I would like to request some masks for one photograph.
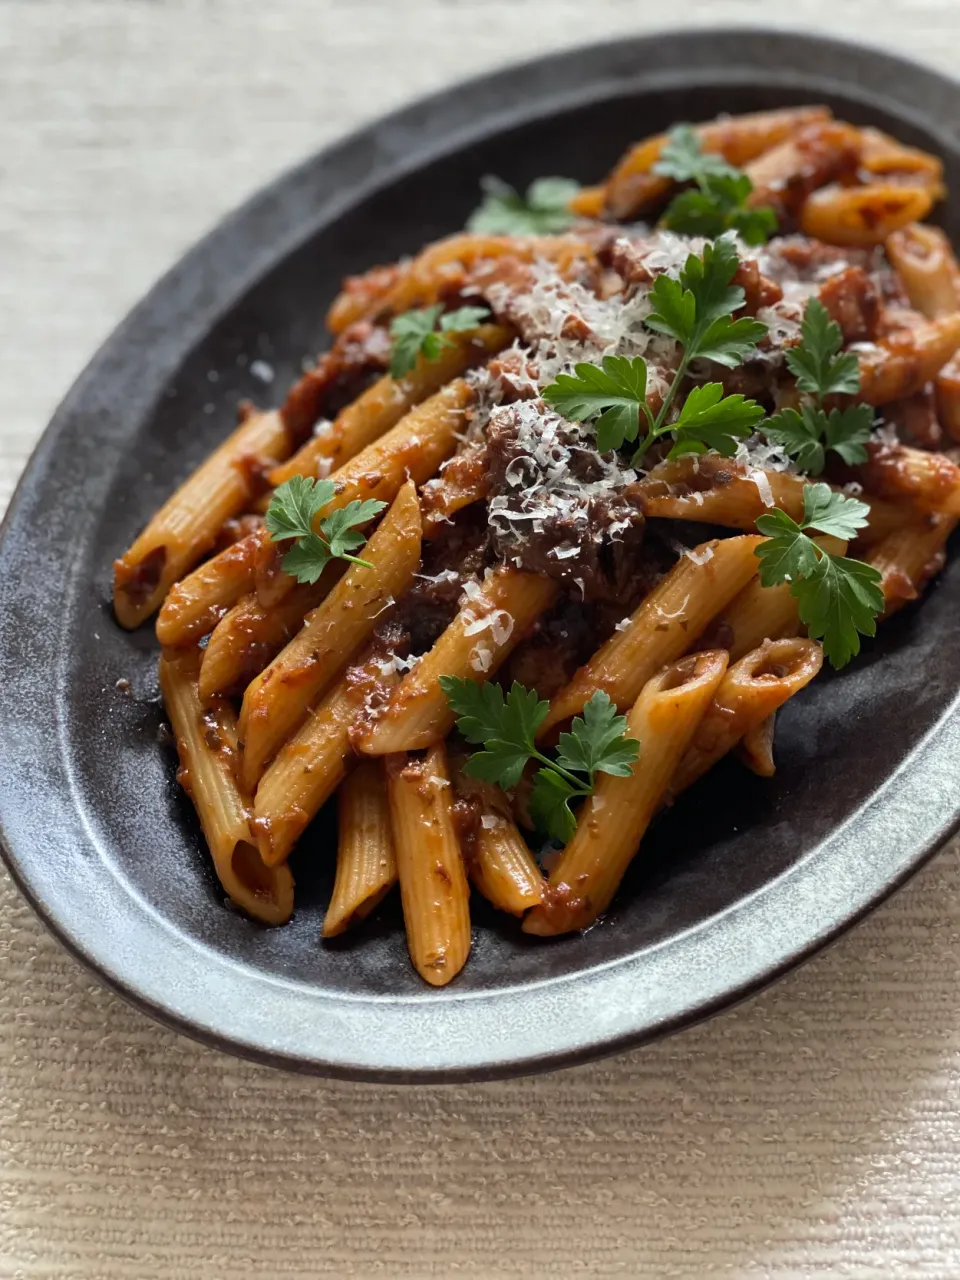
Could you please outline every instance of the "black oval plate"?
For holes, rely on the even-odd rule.
[[[821,99],[855,122],[874,123],[944,156],[950,187],[960,191],[959,87],[930,71],[877,52],[787,33],[723,31],[653,36],[555,56],[473,82],[400,111],[302,165],[230,217],[171,272],[119,327],[66,398],[32,459],[6,519],[0,558],[0,825],[9,869],[37,911],[66,946],[141,1009],[218,1047],[297,1070],[372,1079],[485,1078],[569,1063],[632,1044],[691,1022],[755,990],[808,955],[893,891],[942,841],[958,822],[960,646],[955,643],[960,565],[953,563],[920,608],[902,613],[840,678],[822,678],[781,714],[778,732],[779,774],[769,783],[725,764],[656,829],[605,920],[585,936],[531,943],[511,921],[478,907],[471,962],[450,988],[423,987],[409,966],[397,904],[341,943],[321,945],[320,926],[332,879],[333,835],[321,816],[296,856],[297,913],[288,928],[268,931],[225,909],[188,804],[174,785],[171,752],[159,744],[153,630],[125,634],[113,622],[108,601],[110,565],[169,492],[231,427],[238,398],[265,396],[249,365],[258,356],[275,367],[275,400],[322,341],[322,316],[343,275],[397,257],[462,226],[488,171],[521,186],[542,173],[598,181],[631,140],[681,120]],[[945,221],[956,239],[960,218],[956,205]]]

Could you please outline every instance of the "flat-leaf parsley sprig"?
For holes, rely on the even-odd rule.
[[[848,464],[862,463],[867,460],[866,444],[870,437],[874,421],[874,408],[867,404],[858,404],[842,409],[834,408],[828,414],[824,407],[825,397],[838,394],[856,394],[860,388],[859,360],[855,352],[842,352],[843,336],[840,326],[831,319],[828,310],[818,298],[810,298],[805,307],[800,344],[785,351],[786,364],[796,378],[798,390],[805,396],[799,411],[789,407],[769,419],[759,428],[769,440],[782,446],[802,470],[816,476],[824,470],[827,450],[833,450]]]
[[[600,365],[576,363],[574,374],[560,374],[543,392],[543,399],[571,421],[596,420],[597,448],[603,453],[639,439],[641,414],[646,428],[631,462],[638,465],[651,445],[666,434],[674,437],[670,458],[713,449],[728,457],[736,452],[738,439],[750,435],[765,413],[758,403],[739,394],[724,396],[721,383],[707,383],[691,390],[675,421],[668,417],[693,359],[709,359],[733,369],[752,353],[767,331],[766,326],[750,317],[732,318],[745,302],[744,290],[732,282],[740,262],[731,240],[724,238],[705,246],[702,258],[691,253],[677,280],[662,273],[649,291],[654,310],[644,321],[648,327],[677,339],[683,354],[656,417],[646,402],[647,366],[642,357],[605,357]]]
[[[677,194],[661,218],[662,226],[678,232],[714,238],[728,231],[735,231],[744,242],[753,245],[763,244],[777,230],[778,222],[774,210],[770,206],[747,207],[746,202],[753,190],[753,183],[747,174],[729,164],[722,155],[704,151],[695,130],[688,125],[679,125],[671,131],[652,172],[683,183],[692,182],[697,186]]]
[[[414,367],[420,354],[429,361],[437,360],[444,348],[453,345],[451,334],[471,331],[485,321],[491,314],[486,307],[468,306],[443,314],[442,303],[427,307],[408,311],[398,316],[391,322],[390,331],[393,342],[390,365],[390,375],[396,379],[404,378]]]
[[[387,504],[376,500],[354,500],[329,515],[320,524],[318,533],[313,530],[314,517],[336,496],[333,480],[325,479],[318,481],[296,475],[275,489],[265,516],[265,524],[272,541],[297,540],[282,561],[283,570],[302,583],[316,583],[330,559],[337,558],[367,567],[371,566],[351,553],[365,544],[366,536],[358,530],[382,511]]]
[[[829,553],[808,535],[807,530],[851,541],[868,522],[869,505],[832,490],[826,483],[807,484],[803,491],[804,512],[801,525],[779,508],[756,519],[757,530],[768,539],[757,547],[760,581],[764,588],[789,582],[791,594],[797,599],[800,617],[811,638],[822,640],[824,651],[834,668],[842,667],[860,651],[860,635],[873,636],[876,632],[876,618],[885,608],[881,574],[876,568],[858,560]]]
[[[468,759],[464,772],[509,790],[518,784],[529,761],[534,760],[541,766],[535,776],[529,803],[530,815],[539,830],[552,838],[566,842],[575,831],[576,821],[569,802],[593,794],[598,772],[620,777],[629,776],[639,756],[640,743],[626,735],[627,723],[607,694],[597,691],[585,705],[582,717],[574,718],[569,731],[559,736],[557,755],[552,759],[536,747],[536,733],[549,711],[549,702],[538,699],[537,693],[515,682],[506,697],[500,685],[490,682],[478,683],[458,677],[441,675],[440,682],[452,710],[458,715],[457,727],[469,743],[484,747]]]
[[[470,231],[492,234],[554,234],[565,231],[577,220],[570,207],[571,198],[581,189],[576,181],[558,177],[546,177],[535,180],[528,188],[525,196],[521,196],[513,187],[495,176],[487,176],[480,182],[485,198],[468,220],[467,227]]]

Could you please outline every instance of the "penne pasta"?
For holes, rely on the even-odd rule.
[[[265,465],[277,461],[292,449],[292,440],[278,413],[253,414],[179,487],[122,557],[114,562],[114,608],[117,619],[126,629],[138,626],[158,608],[172,585],[212,548],[224,523],[245,510],[262,485]]]
[[[544,880],[538,865],[515,823],[509,802],[500,788],[464,773],[465,756],[459,755],[452,760],[453,780],[459,806],[465,810],[464,820],[458,822],[461,842],[470,882],[496,908],[518,916],[542,900]]]
[[[574,834],[550,874],[543,903],[528,912],[522,928],[528,933],[549,936],[588,928],[610,904],[652,818],[663,801],[672,778],[727,669],[728,655],[719,650],[692,655],[670,664],[646,682],[627,716],[627,734],[641,743],[641,759],[628,777],[601,776],[592,795],[584,801]]]
[[[247,595],[217,623],[203,652],[199,681],[200,696],[204,700],[219,694],[242,693],[249,682],[259,675],[301,628],[307,615],[320,604],[343,573],[344,562],[333,561],[326,568],[317,583],[297,585],[282,602],[272,609],[263,608],[255,594]]]
[[[960,268],[950,243],[944,232],[937,228],[919,224],[912,224],[888,236],[885,245],[886,253],[903,284],[912,308],[931,320],[960,312]]]
[[[889,500],[906,504],[917,512],[960,515],[960,468],[946,455],[903,445],[871,444],[868,448],[869,460],[853,470],[865,488]]]
[[[418,973],[432,986],[447,985],[464,966],[471,944],[468,885],[454,821],[452,791],[444,745],[438,742],[422,760],[414,760],[403,754],[391,756],[386,761],[389,799],[409,954]]]
[[[383,763],[379,761],[362,761],[344,781],[339,792],[337,868],[333,894],[324,918],[322,933],[325,938],[343,933],[371,913],[397,881],[398,875]]]
[[[898,182],[886,182],[860,187],[829,186],[815,192],[806,201],[801,212],[800,225],[803,233],[829,244],[866,247],[882,244],[892,233],[927,216],[935,202],[935,193],[925,185],[908,186]]]
[[[490,678],[558,595],[556,582],[534,574],[503,568],[495,572],[462,606],[457,616],[433,647],[402,680],[382,715],[357,740],[358,749],[368,754],[381,755],[426,748],[446,736],[453,725],[454,717],[439,682],[439,676],[457,676],[479,682]]]
[[[960,357],[954,356],[937,376],[935,386],[937,418],[944,432],[953,442],[960,442]]]
[[[242,748],[240,776],[247,789],[254,790],[269,760],[303,721],[311,705],[333,683],[355,653],[369,638],[376,619],[408,588],[420,563],[421,521],[415,486],[408,480],[364,549],[367,563],[352,564],[291,642],[249,685],[244,694],[239,726]]]
[[[235,718],[230,705],[222,701],[205,711],[200,704],[196,681],[197,655],[190,653],[175,658],[164,656],[159,663],[160,689],[176,740],[180,763],[178,779],[194,803],[218,878],[231,900],[248,914],[266,924],[279,925],[289,920],[293,909],[293,879],[287,867],[268,867],[264,864],[251,831],[249,819],[249,798],[239,791],[233,769],[237,746]]]
[[[867,555],[867,560],[881,572],[885,606],[884,617],[889,617],[906,604],[918,598],[929,581],[940,572],[945,562],[945,545],[958,523],[957,515],[929,515],[905,525],[874,546]]]
[[[451,334],[449,344],[443,348],[435,360],[420,359],[414,369],[400,381],[388,376],[382,377],[343,410],[332,424],[313,435],[290,459],[271,471],[270,482],[275,487],[296,475],[322,477],[339,468],[381,437],[412,409],[471,366],[506,346],[511,338],[511,330],[490,324],[465,334]]]
[[[860,369],[861,384],[859,394],[861,399],[878,407],[917,393],[934,379],[960,348],[960,311],[893,334],[877,343],[863,343],[856,346]]]
[[[192,645],[212,630],[241,597],[254,587],[256,558],[261,538],[259,531],[230,546],[172,587],[159,612],[156,627],[157,638],[165,648]]]
[[[637,486],[647,516],[715,524],[747,531],[755,530],[757,519],[775,507],[783,510],[798,521],[803,514],[803,491],[807,481],[802,477],[781,471],[749,471],[721,458],[696,460],[686,457],[656,466]],[[874,541],[900,525],[906,517],[900,508],[870,495],[863,497],[870,505],[869,525],[861,534],[861,542]]]
[[[773,752],[776,723],[776,712],[747,731],[737,748],[737,753],[742,762],[754,773],[761,777],[773,777],[776,771],[775,761]]]
[[[668,786],[670,801],[700,778],[750,732],[765,722],[780,706],[812,680],[820,671],[823,659],[822,646],[811,640],[789,638],[766,641],[728,668],[675,771]]]
[[[728,162],[739,167],[746,165],[810,123],[830,118],[830,110],[824,106],[784,109],[726,118],[695,126],[703,151],[721,153]],[[620,161],[608,180],[606,188],[606,212],[617,220],[630,220],[654,205],[670,192],[672,180],[652,172],[668,139],[666,133],[647,139],[633,146]]]
[[[798,634],[801,629],[797,600],[791,593],[791,585],[787,582],[774,587],[763,587],[756,577],[730,602],[728,607],[710,626],[701,639],[698,648],[725,648],[734,664],[766,641],[792,637]],[[826,536],[815,539],[823,549],[834,555],[846,555],[847,545],[843,541]]]
[[[272,867],[286,861],[303,832],[346,776],[353,755],[350,745],[350,729],[359,724],[385,694],[396,677],[383,673],[380,665],[369,654],[343,676],[307,718],[300,730],[284,745],[260,781],[255,795],[253,828],[264,862]]]
[[[683,557],[633,613],[626,628],[615,633],[551,701],[549,712],[540,729],[540,737],[581,711],[595,692],[604,691],[621,710],[632,704],[647,681],[661,668],[687,651],[718,615],[758,572],[759,562],[754,552],[763,538],[745,536],[707,542]]]
[[[944,168],[942,161],[934,155],[906,145],[877,129],[868,126],[860,130],[860,146],[859,167],[861,175],[868,179],[875,177],[890,182],[902,182],[908,185],[923,185],[929,187],[938,199],[944,196],[945,190],[943,182]]]
[[[387,296],[380,300],[377,316],[397,315],[410,309],[436,303],[446,294],[455,294],[468,282],[467,273],[486,261],[507,257],[527,262],[537,259],[554,263],[561,274],[577,268],[586,260],[591,262],[595,256],[588,242],[574,234],[534,236],[521,238],[467,232],[452,236],[427,247],[410,265]]]

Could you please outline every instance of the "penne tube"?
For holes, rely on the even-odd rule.
[[[418,973],[433,986],[447,985],[466,963],[471,943],[468,885],[453,816],[453,798],[444,745],[438,742],[421,761],[399,754],[387,758],[388,793],[409,954]]]
[[[287,922],[293,911],[293,879],[287,867],[266,867],[260,855],[249,822],[250,800],[239,790],[232,770],[237,747],[235,718],[229,704],[222,700],[206,711],[201,707],[196,682],[197,657],[192,652],[178,658],[162,657],[159,664],[159,681],[164,704],[176,738],[180,764],[177,779],[194,803],[218,878],[232,901],[249,915],[267,924],[278,925]]]
[[[891,182],[903,182],[909,185],[923,185],[929,187],[939,199],[945,195],[943,163],[938,157],[918,149],[909,147],[879,130],[871,127],[860,129],[860,147],[859,168],[861,175],[869,179],[874,177]]]
[[[878,407],[916,394],[935,378],[960,348],[960,311],[895,332],[877,343],[857,343],[855,349],[859,358],[861,381],[859,398]]]
[[[891,534],[871,549],[866,558],[883,576],[882,586],[885,604],[883,618],[889,617],[909,602],[917,599],[929,581],[941,571],[946,560],[945,545],[958,523],[957,515],[929,515],[905,525]]]
[[[867,448],[869,457],[867,462],[854,468],[853,472],[866,489],[886,499],[907,504],[917,512],[960,515],[960,467],[944,454],[902,445],[870,444]]]
[[[255,594],[247,595],[222,618],[213,631],[203,652],[199,681],[200,695],[203,700],[219,695],[241,694],[252,679],[259,675],[301,628],[307,615],[322,602],[334,584],[342,577],[346,562],[335,560],[329,563],[317,583],[296,585],[285,599],[272,609],[263,608]]]
[[[365,563],[353,563],[285,649],[246,687],[238,727],[243,744],[240,773],[242,784],[253,791],[271,757],[304,720],[310,707],[336,679],[360,646],[369,638],[377,618],[408,588],[420,563],[421,521],[415,485],[408,480],[364,548]]]
[[[553,699],[538,736],[542,736],[581,711],[596,691],[605,691],[622,711],[633,703],[648,680],[666,664],[675,661],[694,644],[710,624],[757,573],[760,563],[754,552],[763,540],[756,535],[710,541],[682,557],[633,613],[626,628],[616,632]]]
[[[579,217],[592,220],[598,220],[602,218],[606,201],[606,188],[603,184],[594,186],[581,188],[571,199],[569,203],[570,210]]]
[[[928,225],[912,224],[890,235],[885,244],[886,253],[905,288],[911,307],[931,320],[960,311],[960,268],[949,240],[942,230]]]
[[[780,222],[793,222],[804,202],[817,188],[851,174],[855,170],[860,150],[860,132],[854,126],[838,121],[829,120],[812,123],[745,166],[744,170],[754,186],[745,203],[751,207],[772,206]]]
[[[160,610],[156,625],[156,633],[161,645],[168,648],[192,645],[215,628],[220,620],[240,598],[254,588],[256,558],[261,538],[260,532],[247,536],[215,556],[172,587]]]
[[[960,357],[954,356],[937,376],[935,384],[936,406],[937,418],[944,432],[955,442],[960,442]]]
[[[737,748],[737,754],[747,768],[760,777],[773,777],[776,771],[775,761],[773,752],[776,723],[776,711],[760,723],[747,731]]]
[[[471,366],[506,346],[511,339],[511,331],[499,325],[484,325],[469,333],[449,335],[451,343],[443,347],[436,360],[419,359],[415,368],[404,378],[396,380],[389,376],[380,378],[339,414],[334,422],[313,436],[289,459],[271,472],[270,483],[276,487],[296,475],[322,477],[337,469],[381,437],[407,413]]]
[[[293,443],[278,413],[273,412],[249,416],[216,451],[192,473],[158,512],[125,554],[114,562],[114,610],[120,625],[129,629],[138,626],[158,608],[170,588],[211,549],[224,522],[246,510],[263,483],[264,464],[275,462],[289,453]]]
[[[804,203],[800,217],[800,228],[803,234],[830,244],[845,246],[870,247],[884,243],[892,233],[927,216],[935,201],[936,193],[925,185],[909,186],[895,182],[880,182],[860,187],[828,186],[814,192]]]
[[[766,641],[728,668],[670,781],[668,802],[685,790],[708,771],[748,733],[764,723],[779,707],[814,678],[822,668],[823,652],[819,643],[807,639],[788,638]]]
[[[426,748],[448,735],[455,718],[439,682],[439,676],[457,676],[478,682],[492,678],[506,658],[557,598],[557,583],[539,575],[502,567],[493,573],[461,607],[459,613],[430,650],[404,677],[382,715],[357,740],[357,748],[366,754],[381,755]]]
[[[465,232],[452,236],[428,246],[413,261],[390,292],[378,305],[377,316],[396,315],[411,309],[437,303],[446,295],[458,293],[469,280],[469,273],[485,261],[506,257],[527,262],[537,259],[552,261],[561,274],[578,267],[584,260],[594,261],[594,253],[587,241],[574,234],[531,236],[522,237]]]
[[[780,109],[721,119],[695,126],[703,151],[720,153],[733,165],[741,168],[784,141],[806,125],[829,118],[831,113],[825,106]],[[618,221],[629,220],[662,200],[673,187],[673,180],[652,172],[668,139],[668,134],[661,134],[635,144],[620,161],[608,180],[606,188],[606,212]]]
[[[338,336],[351,325],[375,314],[400,278],[410,270],[410,259],[395,263],[377,266],[360,275],[346,277],[341,290],[326,314],[326,327],[333,335]]]
[[[333,511],[346,506],[350,501],[371,499],[392,502],[407,478],[419,485],[432,476],[445,458],[453,452],[464,423],[464,411],[473,399],[473,393],[465,381],[457,379],[409,413],[383,437],[360,452],[331,477],[336,487],[335,497],[316,515],[315,528]],[[281,570],[285,547],[272,543],[264,534],[261,557],[256,570],[256,590],[262,604],[269,607],[279,602],[294,585],[294,579]]]
[[[481,446],[456,455],[448,461],[439,475],[422,486],[420,496],[424,522],[424,537],[429,540],[442,532],[457,512],[487,496],[491,484],[486,448]]]
[[[728,655],[722,649],[688,656],[667,666],[646,681],[627,716],[627,734],[641,743],[641,759],[628,777],[598,776],[594,793],[583,802],[575,832],[549,876],[544,902],[527,913],[522,929],[527,933],[549,936],[588,928],[609,905],[656,811],[662,803],[671,780],[715,694],[727,668]]]
[[[789,582],[769,587],[762,586],[758,578],[754,578],[730,603],[728,607],[710,626],[699,642],[699,648],[725,648],[728,652],[734,664],[766,641],[796,636],[801,630],[797,599],[792,595]],[[841,556],[846,554],[847,543],[824,535],[814,540],[830,554]]]
[[[452,760],[454,786],[460,808],[466,809],[465,820],[459,823],[461,844],[471,884],[497,909],[519,916],[543,899],[544,881],[540,868],[514,821],[509,801],[499,787],[464,773],[463,768],[467,758],[464,752]]]
[[[346,776],[353,755],[350,744],[351,728],[359,724],[395,681],[393,673],[385,675],[376,661],[369,655],[344,675],[310,714],[302,727],[282,748],[260,781],[255,795],[253,827],[264,862],[273,866],[286,861],[303,832]]]
[[[686,457],[659,464],[635,487],[643,501],[646,516],[722,525],[747,531],[755,530],[757,518],[776,506],[798,521],[803,517],[803,490],[809,482],[808,478],[778,471],[748,471],[725,459],[709,456],[697,459]],[[869,495],[864,495],[870,506],[869,524],[861,533],[860,541],[868,544],[881,538],[904,522],[910,515],[895,504]]]
[[[397,866],[389,810],[384,769],[382,761],[363,761],[341,784],[339,791],[337,868],[333,894],[325,916],[322,931],[323,937],[332,937],[342,933],[368,916],[397,882]]]

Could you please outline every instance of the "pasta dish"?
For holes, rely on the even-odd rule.
[[[916,598],[942,567],[960,504],[960,268],[945,234],[924,220],[945,194],[939,159],[810,105],[681,126],[632,146],[601,186],[541,177],[523,194],[490,177],[466,230],[346,281],[326,316],[333,343],[274,410],[241,405],[238,427],[181,485],[114,566],[114,609],[120,625],[134,629],[156,613],[160,688],[179,751],[178,781],[195,806],[220,882],[231,901],[263,924],[283,925],[295,909],[289,857],[323,805],[337,797],[336,881],[322,928],[328,938],[357,925],[398,885],[411,961],[429,984],[449,983],[469,958],[471,889],[540,937],[587,929],[606,911],[650,824],[729,752],[762,777],[773,774],[775,714],[828,664],[842,669],[882,621]],[[315,840],[300,856],[334,857]]]

